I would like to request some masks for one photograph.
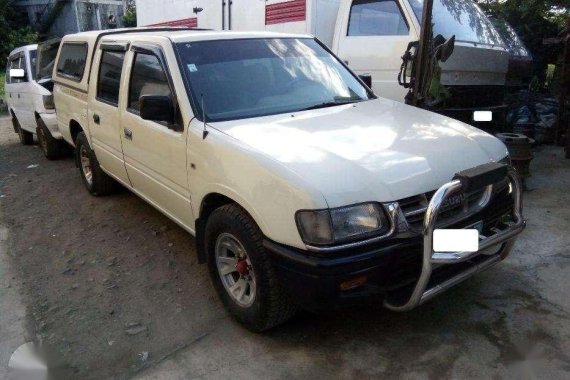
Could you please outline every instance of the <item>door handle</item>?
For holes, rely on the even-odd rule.
[[[96,124],[100,124],[100,118],[98,114],[93,114],[93,120],[95,123]]]
[[[132,130],[128,129],[129,128],[124,128],[124,133],[125,137],[129,140],[132,140]]]
[[[18,99],[20,99],[20,94],[18,94]]]

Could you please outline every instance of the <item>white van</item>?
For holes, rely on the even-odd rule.
[[[18,134],[22,145],[31,145],[34,141],[33,135],[37,133],[39,142],[43,152],[48,159],[54,159],[60,156],[66,148],[58,129],[53,96],[49,85],[50,79],[38,82],[36,76],[36,57],[38,45],[34,44],[17,48],[10,53],[7,64],[5,92],[6,103],[12,119],[14,130]]]

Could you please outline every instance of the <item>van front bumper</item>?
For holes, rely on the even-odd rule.
[[[425,219],[423,235],[411,238],[399,238],[342,252],[319,254],[283,245],[266,239],[264,245],[272,260],[282,284],[295,302],[303,308],[314,311],[328,310],[361,302],[367,298],[375,298],[383,302],[387,308],[398,311],[410,310],[457,284],[505,259],[511,251],[517,236],[526,227],[522,215],[521,185],[516,174],[510,170],[509,175],[512,188],[512,203],[507,204],[501,199],[491,202],[486,208],[455,225],[451,228],[466,228],[476,222],[483,221],[478,252],[472,253],[459,252],[449,253],[440,253],[432,251],[432,237],[439,209],[449,196],[461,190],[464,185],[457,179],[441,187],[431,199]]]

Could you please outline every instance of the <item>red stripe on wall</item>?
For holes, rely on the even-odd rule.
[[[283,23],[297,21],[304,21],[306,18],[306,0],[293,0],[266,6],[265,15],[265,25]]]
[[[171,21],[160,23],[149,25],[150,26],[173,26],[196,28],[198,27],[198,20],[195,16],[194,18],[190,18]]]

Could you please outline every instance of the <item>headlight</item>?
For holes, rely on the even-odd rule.
[[[306,244],[317,245],[340,243],[379,235],[388,231],[390,227],[389,222],[382,206],[376,203],[369,203],[326,210],[308,211],[299,211],[296,216],[297,225],[302,238]]]
[[[50,110],[55,109],[55,107],[53,95],[44,95],[43,98],[43,103],[44,107],[46,110]]]

